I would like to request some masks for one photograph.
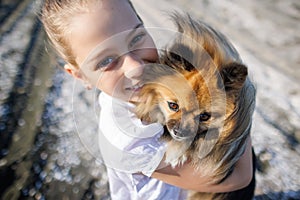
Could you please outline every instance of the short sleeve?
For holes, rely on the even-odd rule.
[[[150,177],[160,163],[163,158],[166,148],[164,143],[159,140],[163,132],[163,127],[159,124],[155,123],[155,124],[144,125],[135,115],[132,111],[132,105],[125,102],[121,102],[120,100],[116,100],[107,95],[102,95],[99,99],[101,110],[99,122],[99,143],[101,152],[104,162],[107,166],[126,173],[134,173],[141,172]]]

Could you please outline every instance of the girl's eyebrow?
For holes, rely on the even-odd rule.
[[[81,66],[84,64],[86,65],[90,63],[93,63],[96,59],[97,61],[98,56],[102,54],[103,52],[107,51],[107,49],[103,49],[99,52],[96,52],[98,53],[94,55],[87,60],[84,61]],[[133,29],[129,31],[128,35],[126,36],[126,40],[129,40],[130,36],[134,34],[136,31],[138,29],[144,26],[145,25],[141,22],[142,23],[138,23]]]
[[[127,41],[129,39],[131,35],[133,35],[136,31],[138,29],[144,26],[144,25],[142,22],[138,24],[131,30],[130,31],[127,36],[126,39]]]

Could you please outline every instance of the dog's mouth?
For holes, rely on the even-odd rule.
[[[185,135],[183,131],[176,128],[172,128],[174,129],[170,129],[169,132],[173,139],[177,141],[181,141],[179,142],[189,140],[195,136],[191,136],[186,134]]]
[[[181,128],[183,127],[180,127],[180,123],[177,122],[179,121],[172,119],[167,122],[166,126],[168,130],[168,131],[173,139],[177,141],[184,141],[192,138],[192,136],[185,131],[185,130]]]

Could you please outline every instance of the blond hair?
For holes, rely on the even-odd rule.
[[[47,35],[52,46],[56,51],[58,55],[62,57],[63,60],[76,67],[80,67],[76,61],[72,51],[70,41],[68,40],[68,36],[70,33],[70,23],[72,17],[79,13],[88,12],[90,8],[90,5],[98,3],[104,0],[45,0],[41,10],[40,17]],[[142,21],[136,12],[130,0],[124,0],[129,3],[139,19]]]

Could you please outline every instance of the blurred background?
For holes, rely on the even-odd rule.
[[[86,91],[83,86],[75,81],[61,69],[62,62],[46,46],[47,41],[37,16],[42,1],[26,0],[0,0],[0,168],[0,199],[8,200],[15,199],[73,199],[110,199],[105,168],[101,163],[96,143],[98,114],[97,96],[99,92],[95,90]],[[280,199],[293,200],[300,199],[300,83],[300,0],[255,0],[251,1],[245,0],[159,0],[147,1],[131,0],[148,28],[155,27],[174,28],[166,15],[166,11],[182,10],[197,18],[202,19],[225,34],[234,44],[240,53],[243,60],[249,68],[250,75],[257,87],[257,105],[254,117],[252,133],[253,144],[258,158],[256,199]],[[154,36],[158,41],[160,36]]]

